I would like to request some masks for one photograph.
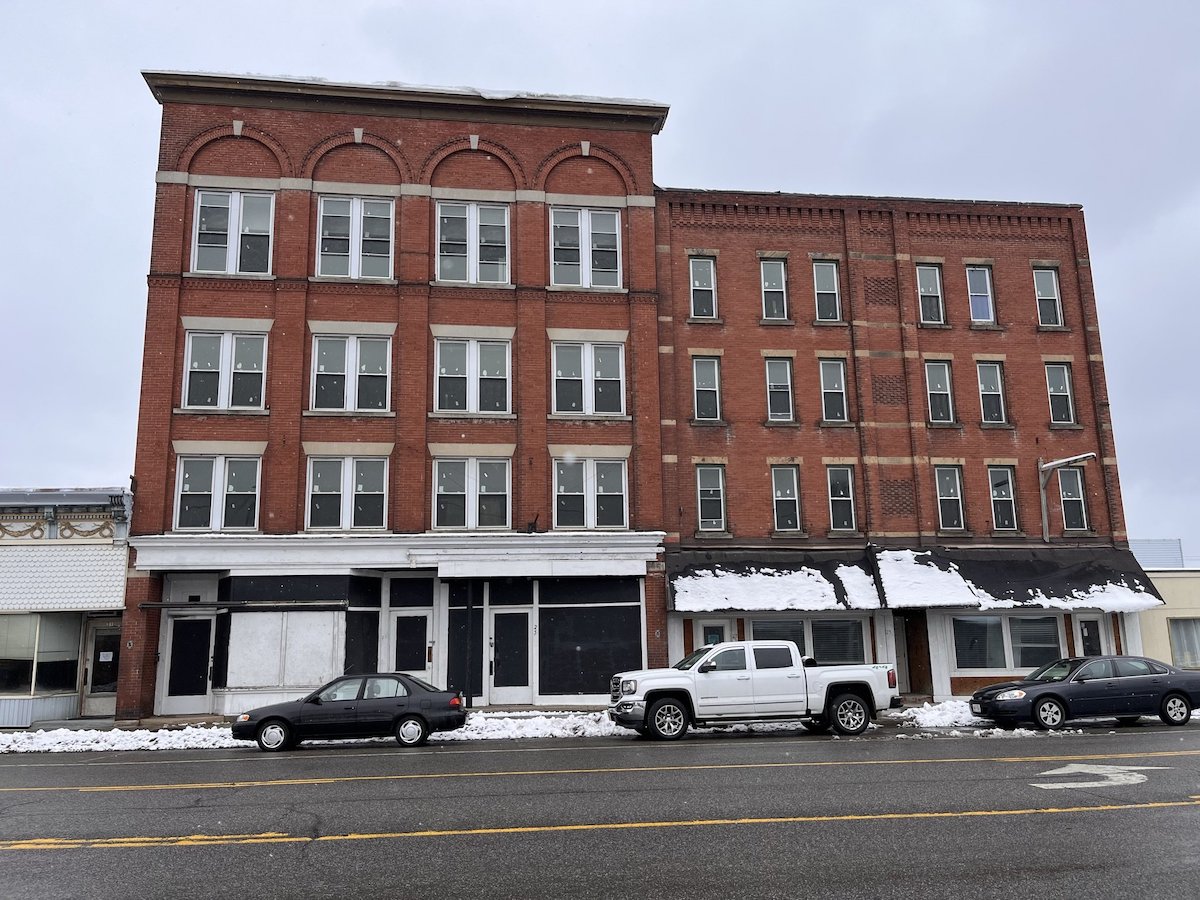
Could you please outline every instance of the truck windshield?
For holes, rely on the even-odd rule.
[[[683,659],[674,664],[673,668],[680,670],[688,670],[693,666],[713,648],[709,647],[704,647],[694,651]]]

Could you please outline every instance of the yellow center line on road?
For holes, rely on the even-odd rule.
[[[334,842],[511,835],[666,828],[839,823],[880,821],[885,822],[1089,813],[1200,807],[1200,797],[1194,796],[1187,800],[1087,806],[990,810],[946,811],[712,819],[492,827],[307,836],[273,832],[249,834],[98,838],[40,838],[0,841],[0,850],[32,850],[137,849],[171,847],[222,846],[253,844],[312,844]]]
[[[577,775],[602,775],[652,773],[879,766],[981,763],[1047,763],[1069,761],[1135,759],[1156,759],[1200,755],[1200,749],[1164,751],[1097,754],[1078,754],[996,757],[968,757],[870,760],[844,760],[617,767],[430,773],[403,773],[380,775],[330,776],[307,778],[187,783],[63,786],[0,787],[0,794],[14,793],[59,792],[93,793],[180,790],[197,790],[326,785],[368,782]]]

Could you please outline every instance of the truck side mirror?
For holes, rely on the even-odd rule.
[[[716,666],[714,661],[707,661],[701,665],[697,670],[701,673],[706,673],[715,670]]]
[[[818,664],[814,657],[808,656],[802,656],[802,667],[814,667]]]

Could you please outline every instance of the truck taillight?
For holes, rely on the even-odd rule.
[[[887,677],[889,688],[897,688],[897,675],[895,669],[889,669]]]

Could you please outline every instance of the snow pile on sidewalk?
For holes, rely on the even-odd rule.
[[[250,748],[253,744],[233,739],[228,725],[214,726],[191,726],[175,729],[145,730],[83,730],[57,729],[49,731],[0,733],[0,753],[207,749]],[[473,712],[469,715],[466,723],[461,729],[431,735],[431,741],[452,741],[609,736],[618,734],[632,736],[632,732],[612,724],[603,713],[554,712],[521,714]],[[360,740],[337,743],[364,743]]]
[[[920,728],[951,727],[959,727],[991,724],[990,720],[977,717],[971,713],[968,701],[951,700],[935,704],[927,702],[921,706],[905,709],[895,716],[902,720],[901,725]]]

